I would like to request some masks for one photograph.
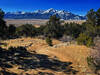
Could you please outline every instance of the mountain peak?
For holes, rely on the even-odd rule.
[[[49,9],[47,9],[47,10],[43,12],[46,13],[51,13],[52,14],[56,12],[56,10],[52,8]]]
[[[50,8],[47,10],[54,10],[54,8]]]
[[[33,12],[35,13],[39,13],[41,14],[45,11],[43,10],[37,10],[35,11]]]

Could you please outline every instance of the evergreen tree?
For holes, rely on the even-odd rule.
[[[97,26],[100,26],[100,8],[99,8],[96,13],[97,19]]]
[[[50,37],[48,37],[46,38],[46,42],[49,46],[53,46],[52,43],[52,41]]]
[[[83,45],[89,46],[93,45],[93,43],[92,38],[84,33],[81,33],[77,39],[78,44]]]
[[[77,38],[82,31],[82,29],[81,25],[74,23],[68,23],[64,25],[64,34],[67,35],[71,36],[75,38]]]
[[[4,13],[0,8],[0,38],[6,38],[7,30],[6,22],[3,20],[4,14]]]
[[[47,23],[47,26],[45,27],[44,32],[45,36],[54,38],[58,38],[62,36],[62,28],[60,19],[56,17],[56,15],[53,16],[52,15]]]
[[[11,24],[8,28],[9,36],[13,37],[14,36],[16,31],[16,27],[15,26]]]
[[[32,37],[34,37],[36,34],[36,28],[30,24],[27,24],[20,26],[16,28],[16,34],[19,36]]]
[[[0,19],[3,19],[4,15],[4,11],[3,13],[2,9],[0,9]]]
[[[94,26],[96,25],[96,13],[92,8],[87,14],[87,23],[88,23]]]
[[[97,36],[96,35],[96,31],[97,23],[97,19],[96,12],[92,9],[87,13],[87,17],[86,26],[85,24],[86,29],[85,33],[90,36],[93,37]]]

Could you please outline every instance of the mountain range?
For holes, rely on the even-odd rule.
[[[49,9],[45,10],[37,10],[33,12],[21,12],[23,11],[16,12],[9,12],[5,13],[5,17],[3,18],[8,19],[48,19],[51,17],[49,16],[55,15],[60,18],[64,20],[84,20],[87,18],[84,16],[77,15],[67,11],[63,10],[56,10],[52,8]]]

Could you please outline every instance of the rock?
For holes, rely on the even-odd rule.
[[[86,72],[88,70],[86,68],[82,68],[81,72]]]
[[[97,74],[100,75],[100,70],[99,71],[98,69]]]
[[[12,58],[12,56],[7,57],[10,58]]]
[[[55,48],[57,48],[57,45],[52,46]]]
[[[15,57],[12,59],[17,60],[18,60],[18,57]]]
[[[90,74],[85,74],[88,75],[92,75]]]
[[[17,56],[21,54],[20,53],[16,53],[13,55]]]

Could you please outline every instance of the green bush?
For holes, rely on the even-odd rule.
[[[82,31],[82,26],[80,24],[74,23],[65,23],[64,28],[64,34],[67,35],[71,36],[75,38],[77,38]]]
[[[46,26],[44,25],[42,25],[36,29],[38,37],[40,35],[44,35],[44,30]]]
[[[7,37],[7,26],[5,21],[4,20],[4,13],[0,8],[0,38],[2,39],[6,39]]]
[[[14,25],[10,24],[8,28],[9,36],[13,37],[15,35],[16,31],[16,27]]]
[[[36,36],[36,28],[30,24],[26,24],[21,26],[20,26],[16,28],[16,34],[19,36],[32,37]]]
[[[54,46],[52,44],[52,40],[48,37],[46,39],[46,43],[50,46]]]
[[[90,56],[88,57],[87,58],[87,62],[90,69],[94,72],[96,71],[96,65],[94,63],[94,59]]]
[[[92,38],[87,35],[83,33],[81,33],[77,39],[78,44],[80,45],[84,45],[89,46],[93,45],[93,43]]]
[[[47,37],[57,38],[62,37],[62,30],[63,32],[61,24],[62,23],[59,18],[58,19],[56,15],[53,16],[52,15],[47,23],[46,27],[44,29],[44,35]]]

